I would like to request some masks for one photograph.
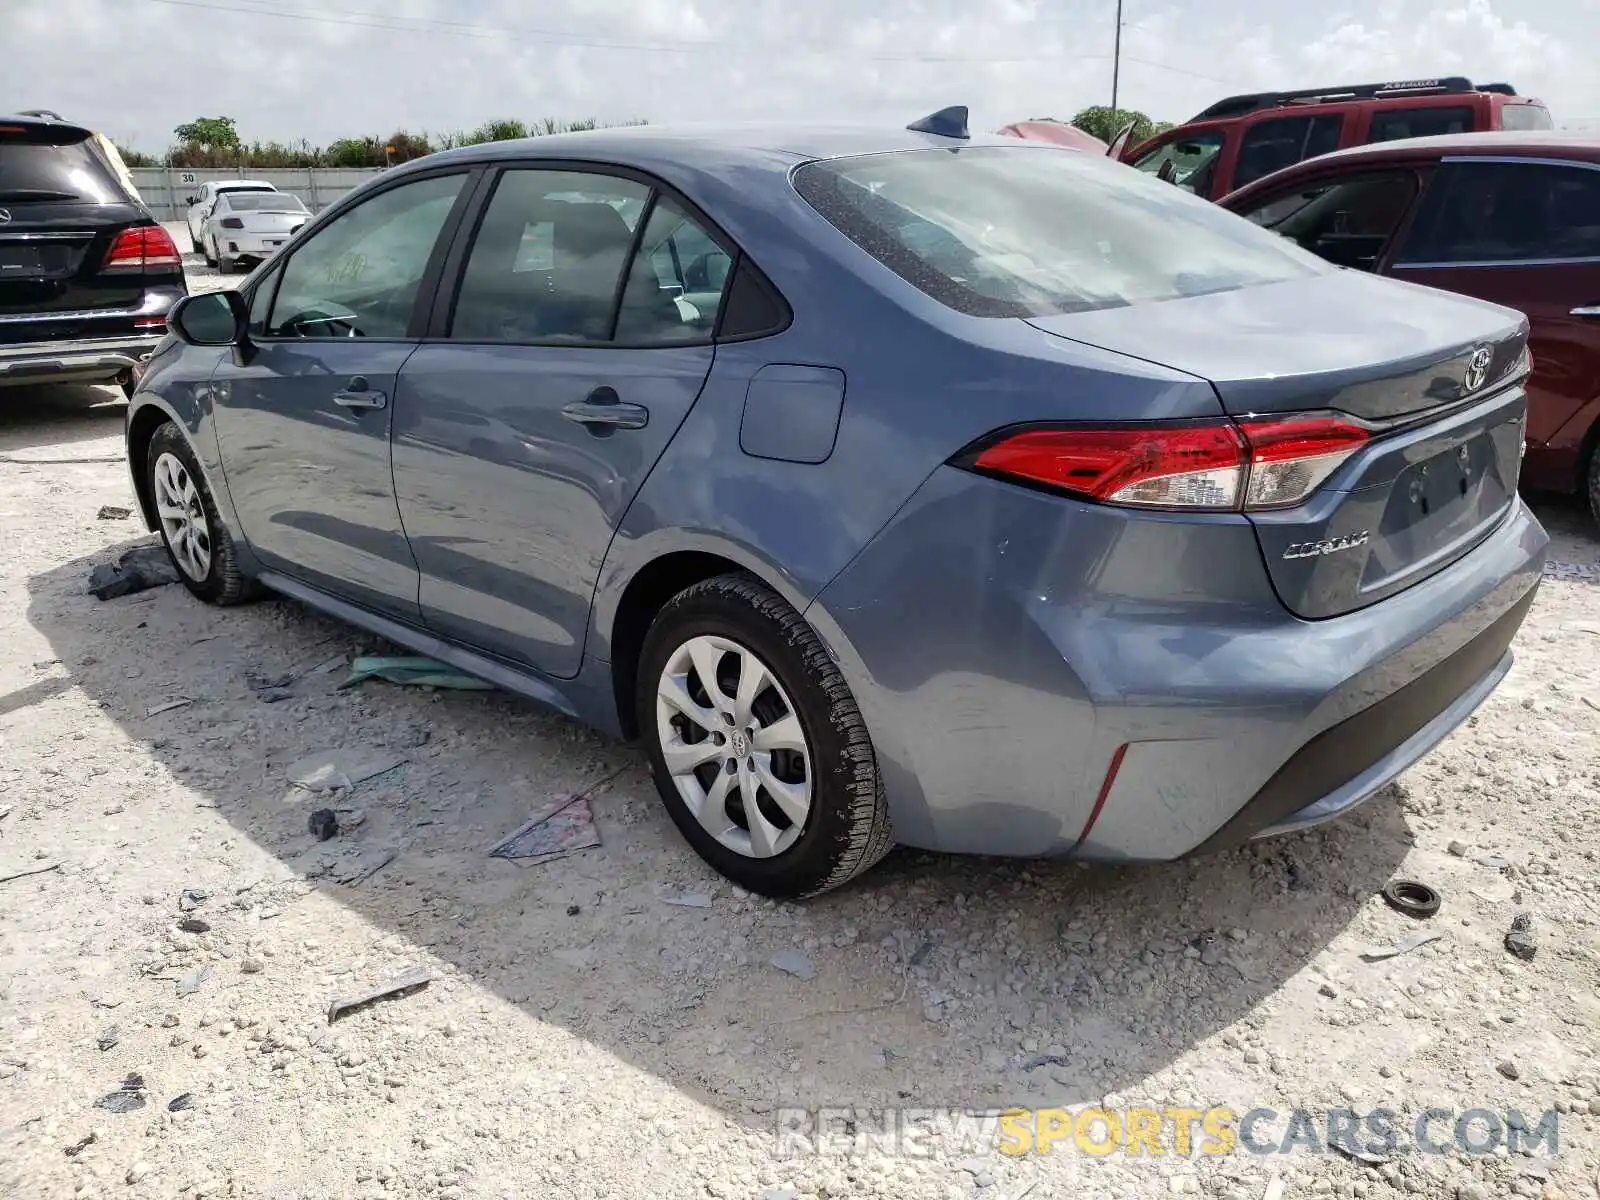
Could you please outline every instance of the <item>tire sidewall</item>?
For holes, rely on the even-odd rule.
[[[174,423],[166,422],[152,436],[146,456],[145,477],[153,501],[156,494],[155,481],[155,465],[163,453],[171,453],[180,460],[196,485],[208,525],[211,555],[208,573],[204,581],[193,581],[179,563],[158,516],[157,522],[159,535],[180,581],[197,597],[208,602],[215,602],[222,596],[226,582],[224,560],[226,537],[208,481],[187,439]]]
[[[850,812],[861,782],[855,764],[832,719],[833,706],[821,686],[805,669],[803,653],[780,624],[730,592],[696,588],[667,605],[648,634],[640,658],[636,702],[638,725],[660,793],[676,826],[695,850],[722,874],[752,891],[777,897],[803,896],[822,889],[851,845]],[[703,828],[678,793],[676,782],[666,766],[657,730],[656,699],[658,682],[665,665],[683,642],[700,635],[715,635],[739,642],[761,658],[791,701],[806,738],[812,782],[811,811],[805,828],[793,846],[771,860],[747,857],[725,847]]]

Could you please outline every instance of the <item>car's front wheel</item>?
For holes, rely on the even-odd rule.
[[[775,897],[808,896],[839,886],[874,865],[892,846],[887,808],[870,735],[846,681],[812,628],[784,599],[747,574],[728,574],[696,584],[667,602],[647,635],[638,671],[637,714],[658,789],[677,827],[699,854],[728,879],[752,891]]]
[[[1592,515],[1596,521],[1600,523],[1600,439],[1596,439],[1596,445],[1592,448],[1586,468],[1586,492]]]
[[[218,514],[216,503],[189,443],[177,425],[167,421],[152,436],[146,457],[147,486],[157,515],[160,534],[182,582],[197,598],[221,606],[238,603],[258,595],[258,585],[241,573],[236,546]]]

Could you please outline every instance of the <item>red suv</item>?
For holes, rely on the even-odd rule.
[[[1530,318],[1532,360],[1523,480],[1530,488],[1584,493],[1600,520],[1600,139],[1535,133],[1486,133],[1415,139],[1354,148],[1297,164],[1224,197],[1220,205],[1339,265],[1477,297],[1523,311]]]
[[[1164,178],[1204,198],[1213,199],[1302,160],[1347,147],[1413,137],[1492,130],[1532,131],[1553,129],[1551,115],[1540,101],[1519,96],[1508,83],[1476,85],[1464,77],[1443,78],[1240,95],[1220,100],[1183,125],[1156,135],[1121,156],[1124,162]]]

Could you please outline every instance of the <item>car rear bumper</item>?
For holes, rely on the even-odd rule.
[[[1331,819],[1373,794],[1463,722],[1509,668],[1509,646],[1541,578],[1547,535],[1519,499],[1480,546],[1429,579],[1364,609],[1316,622],[1294,618],[1272,593],[1257,541],[1244,518],[1135,514],[1069,501],[943,467],[807,611],[845,669],[874,738],[899,841],[928,849],[1008,855],[1072,854],[1109,860],[1168,860]]]
[[[289,240],[291,235],[285,234],[258,235],[249,233],[235,234],[218,241],[223,253],[228,258],[240,258],[263,259],[277,253]]]
[[[25,383],[90,381],[112,379],[147,359],[164,336],[164,332],[137,335],[0,345],[0,386]]]

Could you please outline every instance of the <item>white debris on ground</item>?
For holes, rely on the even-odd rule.
[[[0,944],[0,1194],[22,1197],[557,1197],[595,1198],[1086,1197],[1595,1197],[1600,1166],[1600,811],[1600,586],[1579,576],[1548,580],[1518,642],[1518,666],[1467,728],[1352,818],[1310,833],[1183,864],[1119,869],[896,854],[857,885],[804,906],[758,901],[713,876],[683,844],[656,800],[641,755],[501,693],[427,691],[377,682],[340,690],[350,658],[381,649],[370,638],[284,601],[212,611],[174,585],[102,602],[84,593],[88,573],[142,536],[136,519],[96,519],[102,505],[130,506],[127,471],[115,460],[0,467],[0,878]],[[1047,1155],[1007,1156],[955,1124],[891,1153],[815,1153],[776,1132],[789,1107],[1001,1108],[1010,1105],[1309,1110],[1391,1108],[1404,1129],[1427,1107],[1558,1114],[1558,1152],[1498,1154],[1086,1155],[1068,1138]],[[105,388],[0,392],[0,456],[84,460],[118,456],[122,411]],[[588,797],[601,847],[517,862],[487,853],[539,811],[620,771]],[[1577,507],[1543,506],[1561,561],[1594,565],[1598,547]],[[1444,896],[1439,914],[1421,922],[1392,911],[1377,894],[1394,877],[1423,880]],[[310,790],[289,777],[306,760],[393,766],[344,788],[330,767]],[[1422,929],[1444,936],[1382,961],[1363,958]],[[340,831],[323,843],[307,829],[313,811],[333,810]],[[348,1011],[329,1006],[399,986]]]

